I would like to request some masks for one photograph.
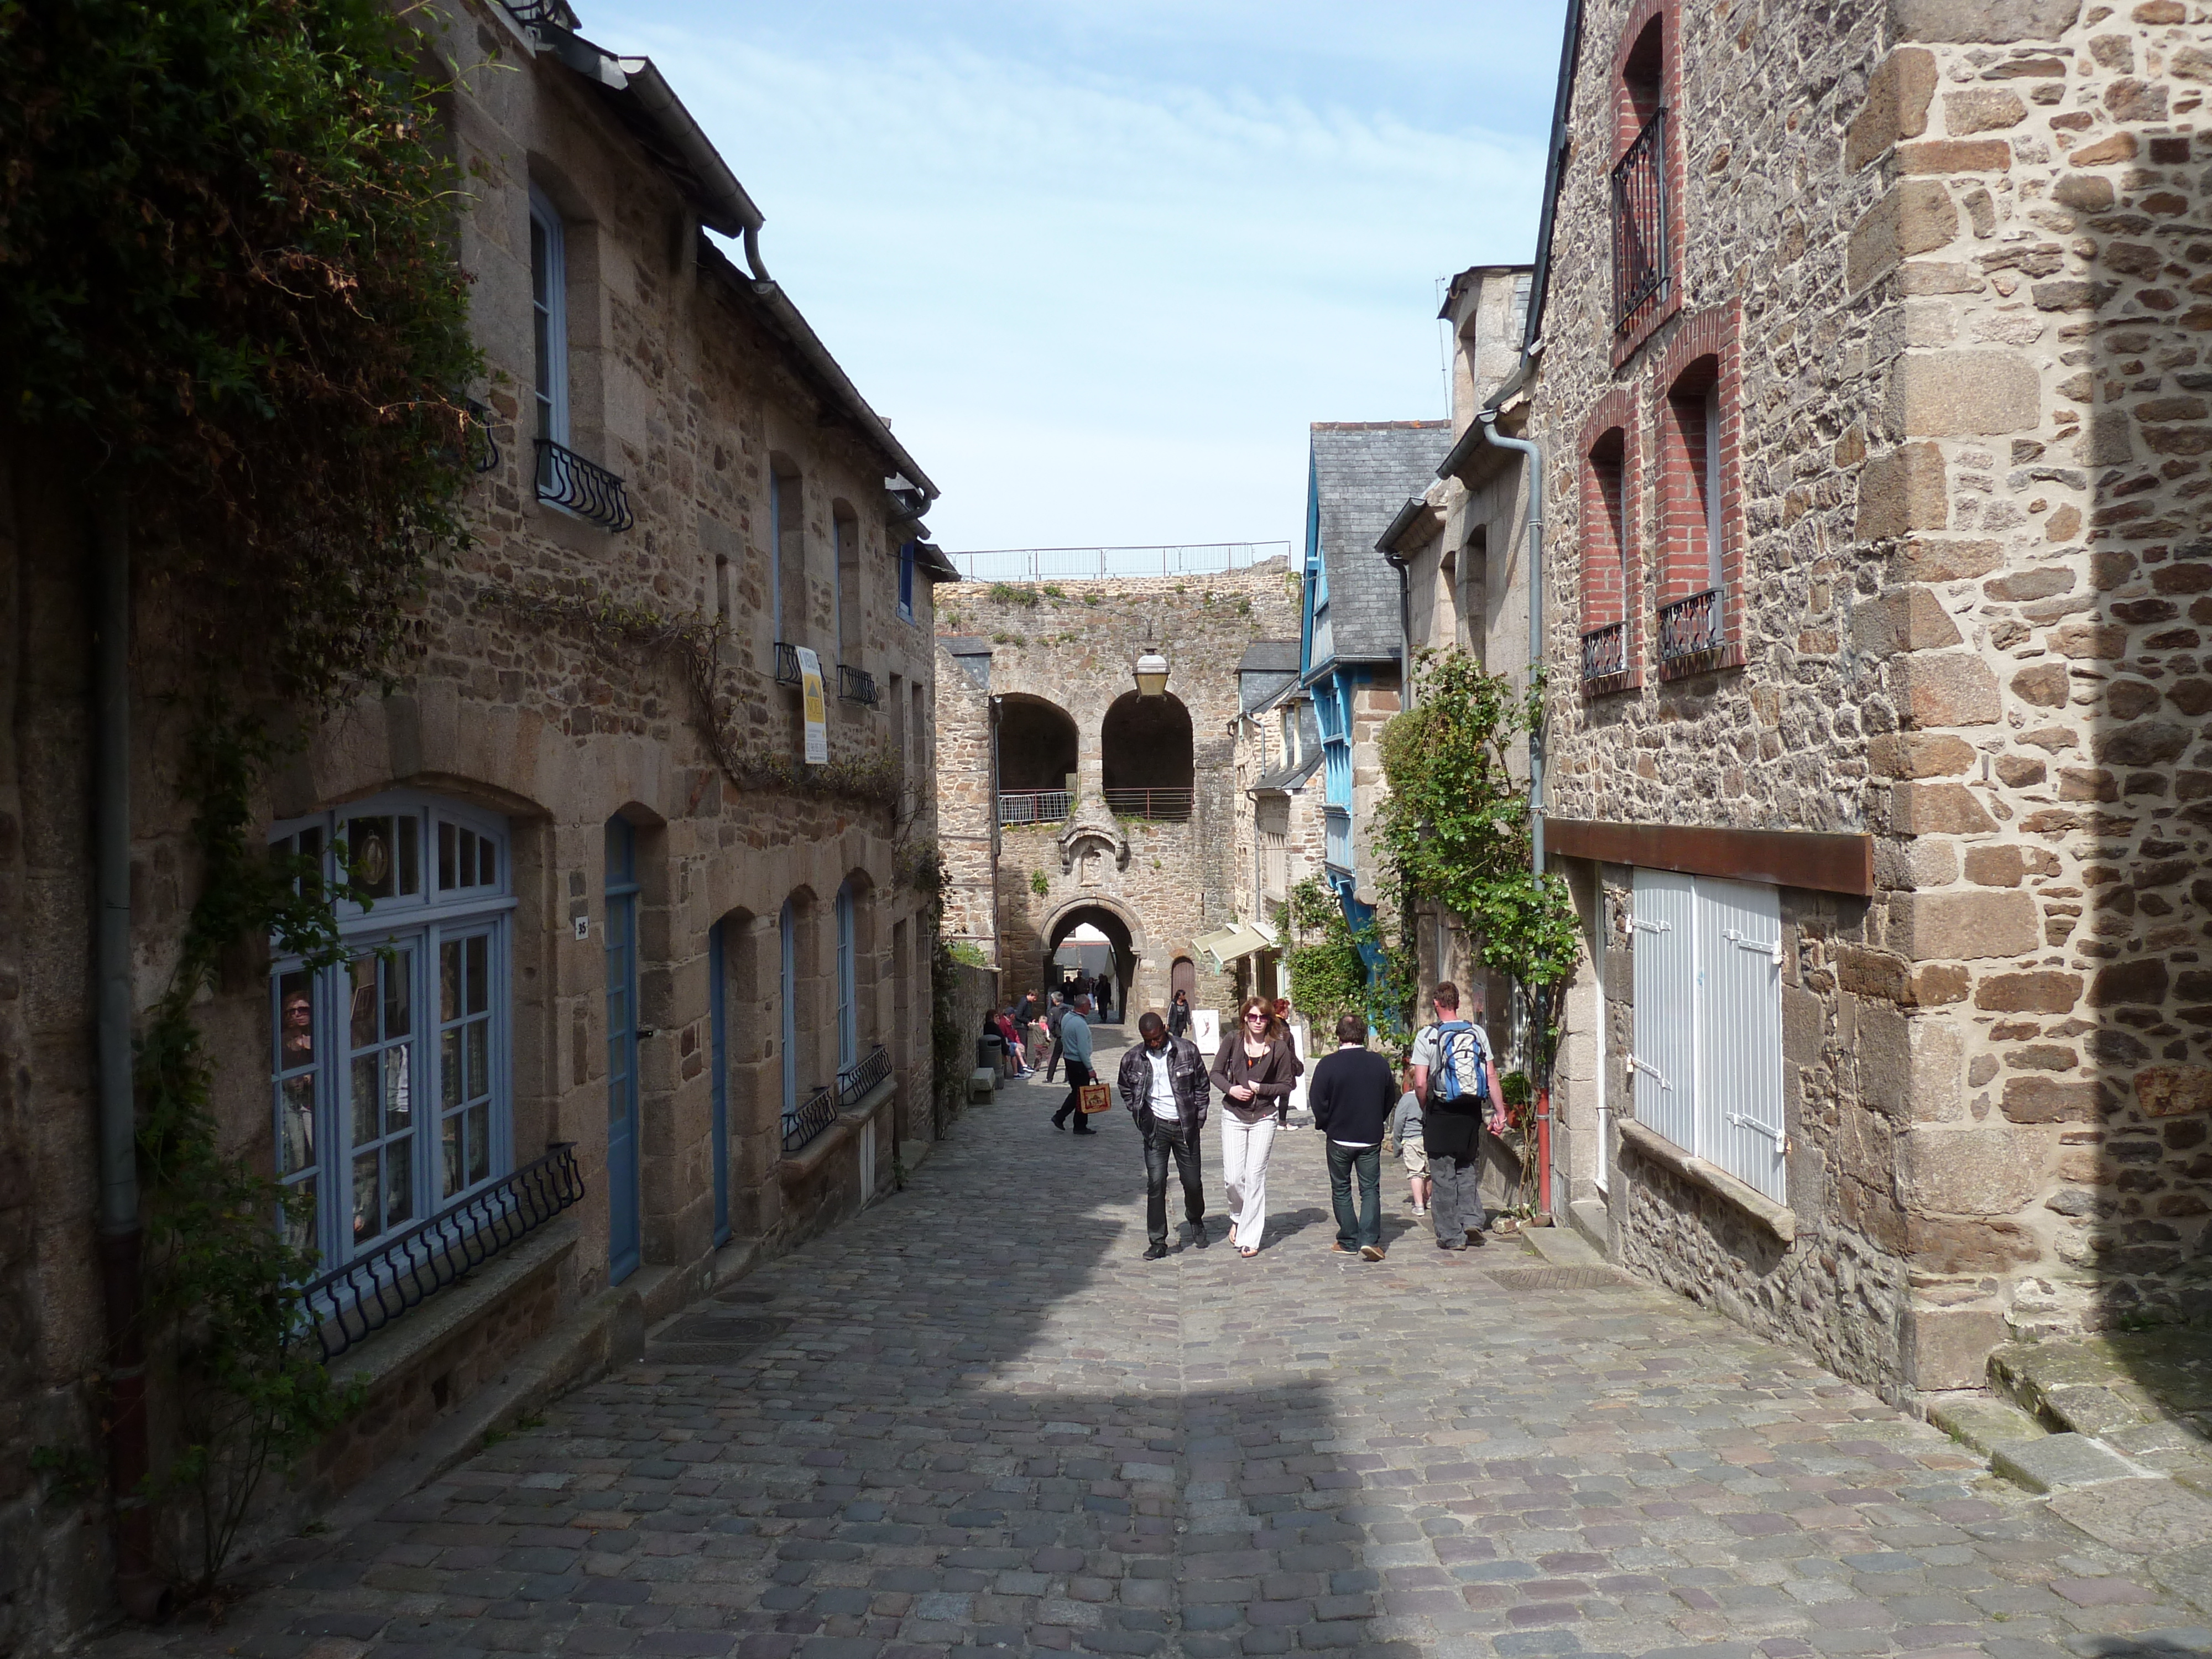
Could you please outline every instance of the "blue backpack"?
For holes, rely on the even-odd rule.
[[[1479,1109],[1488,1099],[1488,1069],[1483,1042],[1472,1023],[1455,1020],[1437,1024],[1436,1060],[1430,1070],[1427,1094],[1428,1103],[1451,1108]]]

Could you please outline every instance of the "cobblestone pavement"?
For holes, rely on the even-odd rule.
[[[1118,1109],[1089,1143],[1050,1130],[1051,1091],[1021,1085],[968,1115],[905,1192],[691,1311],[639,1363],[552,1406],[544,1425],[504,1442],[349,1534],[295,1541],[222,1627],[112,1638],[105,1652],[447,1659],[495,1652],[710,1659],[898,1659],[965,1647],[1200,1656],[1328,1649],[1411,1655],[1986,1653],[2008,1659],[2212,1651],[2192,1617],[1923,1424],[1691,1305],[1645,1288],[1509,1288],[1515,1245],[1446,1255],[1414,1228],[1396,1182],[1382,1265],[1334,1255],[1317,1136],[1280,1137],[1273,1175],[1278,1218],[1259,1258],[1188,1248],[1146,1264],[1135,1131]]]

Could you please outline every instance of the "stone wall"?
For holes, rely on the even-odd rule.
[[[608,1283],[606,824],[623,817],[637,840],[642,1266],[630,1281],[650,1314],[692,1294],[715,1243],[709,939],[723,942],[732,1231],[773,1251],[865,1200],[853,1164],[809,1186],[783,1181],[777,919],[787,900],[799,917],[800,1085],[836,1073],[834,896],[851,885],[860,1041],[890,1048],[898,1089],[878,1118],[884,1176],[902,1138],[929,1136],[929,903],[912,866],[934,830],[927,718],[933,672],[929,583],[918,580],[912,621],[896,614],[898,539],[913,532],[881,486],[891,461],[826,398],[751,290],[700,234],[684,197],[559,58],[527,55],[503,9],[457,4],[436,20],[459,78],[448,113],[471,197],[460,236],[501,460],[471,488],[471,545],[430,574],[393,690],[354,701],[269,781],[263,806],[271,823],[392,789],[419,789],[501,817],[509,831],[510,1086],[514,1161],[574,1140],[586,1189],[560,1271],[482,1323],[483,1343],[439,1394],[410,1393],[381,1432],[352,1437],[318,1468],[326,1490],[465,1399],[471,1378]],[[33,1445],[97,1445],[90,1384],[101,1363],[90,1091],[88,561],[64,470],[10,435],[0,578],[15,622],[0,651],[0,1307],[14,1340],[0,1377],[0,1644],[57,1645],[102,1613],[106,1528],[94,1507],[40,1499],[24,1480]],[[137,1005],[165,989],[192,888],[161,591],[149,581],[137,595],[132,848]],[[636,524],[615,535],[538,501],[532,475],[528,193],[534,184],[567,217],[574,449],[623,476]],[[876,677],[880,707],[831,701],[829,741],[848,783],[832,789],[799,766],[797,692],[772,684],[764,501],[771,458],[796,471],[793,636],[840,658],[830,601],[832,522],[849,511],[860,567],[842,656]],[[265,1170],[273,1161],[267,971],[246,951],[199,1015],[216,1068],[222,1142]],[[720,704],[702,711],[684,655],[630,629],[635,619],[722,625]]]
[[[2212,619],[2207,424],[2205,140],[2191,128],[2207,78],[2203,7],[2154,0],[2127,11],[2054,0],[2005,7],[1920,0],[1848,10],[1785,4],[1748,19],[1644,0],[1588,8],[1544,329],[1548,343],[1527,427],[1549,450],[1548,658],[1577,663],[1587,444],[1603,425],[1626,428],[1632,672],[1584,691],[1563,674],[1550,697],[1553,812],[1598,819],[1872,834],[1878,891],[1869,906],[1784,890],[1790,933],[1784,1009],[1796,1247],[1771,1261],[1647,1169],[1613,1183],[1614,1229],[1627,1255],[1889,1390],[1972,1385],[1996,1340],[2203,1308],[2212,976],[2201,969],[2209,853],[2199,630]],[[1670,104],[1680,239],[1677,284],[1640,348],[1613,346],[1607,182],[1618,52],[1654,15],[1680,56]],[[1726,647],[1671,671],[1655,653],[1653,611],[1675,592],[1692,463],[1665,396],[1675,373],[1710,351],[1723,366]],[[1625,950],[1604,960],[1613,1056],[1626,1054]],[[1607,1104],[1627,1109],[1624,1068],[1607,1066]]]
[[[1297,628],[1298,597],[1285,560],[1275,558],[1239,571],[1175,578],[1124,578],[1044,584],[963,584],[945,592],[939,630],[975,641],[963,662],[988,661],[988,693],[951,672],[940,681],[951,708],[939,738],[940,832],[949,856],[971,857],[991,827],[988,747],[981,746],[989,697],[1030,699],[1062,710],[1077,726],[1079,802],[1071,821],[1004,830],[994,860],[997,954],[1009,997],[1041,983],[1054,935],[1085,919],[1124,933],[1139,962],[1127,1000],[1132,1012],[1166,1006],[1174,959],[1193,957],[1200,1006],[1219,1006],[1231,995],[1230,982],[1194,951],[1191,940],[1247,913],[1237,876],[1233,726],[1238,715],[1237,664],[1253,640],[1291,637]],[[1171,665],[1167,690],[1190,716],[1194,786],[1188,821],[1151,821],[1104,811],[1102,729],[1109,709],[1133,690],[1133,665],[1146,648],[1158,648]],[[977,925],[986,907],[969,896],[965,926]],[[962,865],[963,884],[975,880],[973,864]]]

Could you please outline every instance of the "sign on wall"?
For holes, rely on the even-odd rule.
[[[800,668],[805,726],[804,760],[806,764],[826,764],[828,757],[826,733],[826,703],[818,656],[811,647],[798,647],[794,649]]]
[[[1193,1008],[1193,1028],[1189,1036],[1203,1054],[1210,1057],[1215,1054],[1219,1045],[1219,1018],[1218,1011],[1209,1008]]]

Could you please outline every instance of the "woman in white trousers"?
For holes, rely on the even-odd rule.
[[[1266,1176],[1279,1109],[1304,1067],[1267,1000],[1253,996],[1240,1009],[1236,1030],[1224,1033],[1210,1073],[1212,1085],[1222,1092],[1222,1182],[1231,1223],[1230,1240],[1245,1259],[1256,1255],[1261,1243],[1267,1215]]]

